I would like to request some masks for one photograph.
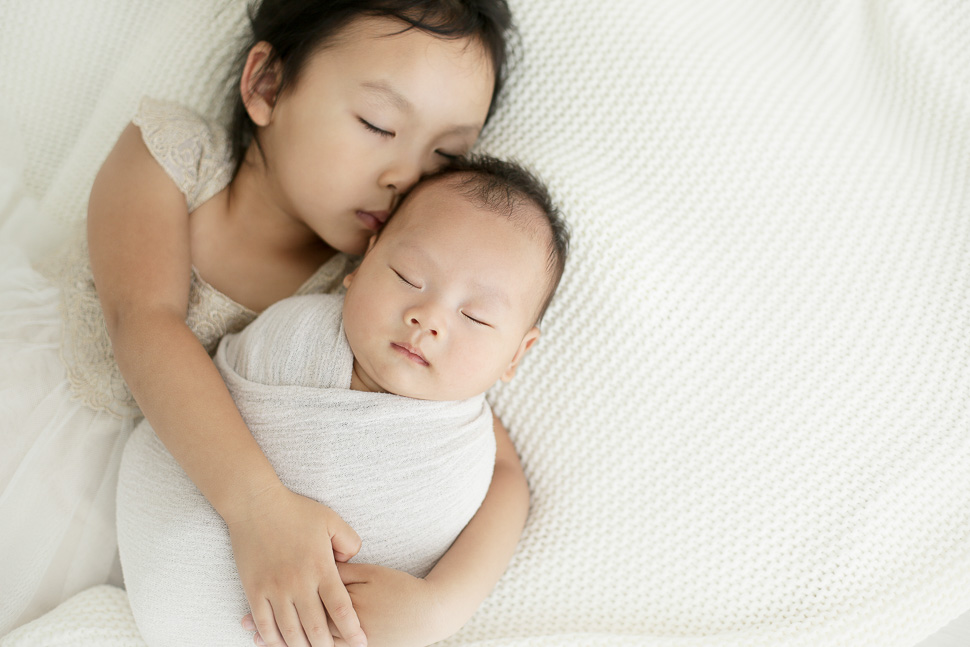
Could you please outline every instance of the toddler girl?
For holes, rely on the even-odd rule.
[[[81,589],[118,578],[114,516],[116,471],[126,437],[143,414],[192,480],[229,525],[235,559],[259,632],[268,644],[329,645],[328,614],[349,644],[364,644],[356,609],[381,609],[368,624],[369,638],[402,637],[401,626],[431,610],[411,607],[407,581],[382,571],[349,596],[333,560],[347,560],[360,543],[355,533],[329,509],[284,488],[240,416],[209,355],[223,334],[240,329],[269,305],[289,295],[333,290],[349,268],[347,254],[358,254],[416,179],[469,150],[489,115],[501,84],[508,13],[502,0],[450,2],[264,0],[253,18],[254,37],[242,66],[234,128],[231,135],[176,106],[146,100],[103,165],[91,192],[86,234],[42,276],[8,254],[0,278],[0,361],[3,366],[0,493],[0,635],[40,614]],[[496,473],[482,508],[439,564],[449,617],[468,618],[504,570],[524,522],[529,498],[520,466],[503,428],[496,424]]]

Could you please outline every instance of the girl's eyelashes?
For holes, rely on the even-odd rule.
[[[395,137],[395,133],[381,128],[375,125],[361,117],[358,117],[359,122],[368,130],[382,137],[389,138]],[[434,152],[450,162],[458,159],[463,156],[460,154],[448,153],[440,150],[436,150]]]
[[[358,119],[367,129],[376,134],[382,137],[391,138],[395,136],[394,132],[385,130],[378,127],[358,116]]]

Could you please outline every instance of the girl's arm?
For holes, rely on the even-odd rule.
[[[450,548],[425,579],[434,585],[441,608],[442,637],[449,636],[460,629],[494,588],[509,564],[524,529],[529,510],[530,492],[519,457],[504,425],[496,416],[494,422],[496,441],[496,463],[492,481],[481,507]]]
[[[89,202],[88,233],[92,269],[116,360],[142,411],[161,440],[229,526],[235,558],[255,619],[267,644],[282,644],[281,631],[289,647],[331,644],[322,598],[342,633],[364,644],[358,620],[335,566],[334,557],[349,559],[359,548],[359,537],[328,508],[285,489],[242,419],[215,365],[185,322],[191,266],[188,215],[184,196],[151,156],[137,127],[129,124],[97,175]]]
[[[519,458],[504,426],[496,416],[494,426],[497,445],[495,470],[487,495],[478,511],[430,573],[422,580],[398,571],[368,564],[339,564],[338,568],[350,594],[371,647],[394,646],[424,646],[452,635],[463,626],[494,587],[508,566],[525,525],[529,506],[529,490]],[[345,644],[337,639],[337,646]]]

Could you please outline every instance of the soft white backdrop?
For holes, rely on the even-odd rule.
[[[970,193],[970,6],[958,0],[819,0],[808,2],[765,0],[623,0],[600,5],[579,0],[514,0],[525,55],[515,69],[505,103],[482,139],[481,149],[530,163],[549,182],[573,229],[573,252],[559,297],[547,315],[543,339],[514,382],[490,394],[522,454],[533,493],[533,508],[518,553],[495,592],[451,645],[864,645],[910,647],[970,608]],[[82,216],[90,181],[142,94],[180,100],[212,116],[221,112],[221,69],[243,24],[243,2],[6,0],[0,34],[0,88],[12,126],[24,141],[24,186],[5,232],[39,253]],[[114,618],[116,644],[133,644],[122,595],[99,590],[85,610],[20,632],[4,644],[31,644],[97,616]]]

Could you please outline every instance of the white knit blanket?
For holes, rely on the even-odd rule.
[[[617,0],[513,0],[525,54],[480,148],[529,163],[549,182],[573,229],[575,245],[560,293],[546,317],[542,337],[513,381],[488,395],[523,457],[533,497],[526,531],[507,573],[465,628],[446,644],[510,646],[566,645],[910,647],[970,607],[970,26],[970,4],[961,0]],[[96,169],[144,93],[180,101],[214,115],[220,111],[212,69],[231,52],[229,35],[242,26],[242,2],[118,0],[100,3],[9,0],[0,27],[0,93],[11,106],[29,149],[25,176],[47,219],[81,217]]]
[[[271,306],[241,333],[224,337],[214,358],[245,421],[286,487],[328,505],[361,536],[362,548],[353,561],[383,565],[421,577],[426,575],[476,512],[488,488],[496,455],[491,410],[482,396],[456,402],[440,402],[349,390],[353,358],[341,326],[341,295],[314,295],[290,298]],[[187,636],[208,647],[249,647],[253,637],[238,625],[249,608],[237,574],[227,527],[146,424],[137,427],[125,448],[118,487],[118,535],[126,589],[137,626],[150,647],[184,645]]]

